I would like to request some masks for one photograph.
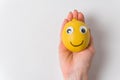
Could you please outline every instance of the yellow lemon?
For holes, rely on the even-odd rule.
[[[69,50],[73,52],[78,52],[83,50],[89,45],[90,39],[90,33],[88,27],[86,27],[86,24],[84,22],[76,20],[77,19],[71,19],[73,20],[69,22],[65,24],[65,25],[62,32],[62,41],[65,47]]]

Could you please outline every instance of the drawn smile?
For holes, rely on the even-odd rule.
[[[83,44],[84,41],[82,40],[83,41],[79,44],[77,45],[73,44],[70,40],[70,44],[75,47],[77,47]]]

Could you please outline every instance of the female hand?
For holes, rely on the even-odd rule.
[[[61,68],[63,75],[64,79],[67,80],[88,80],[88,73],[91,63],[95,50],[94,48],[92,36],[91,37],[91,38],[89,46],[84,50],[83,51],[74,53],[70,51],[67,49],[66,48],[63,44],[61,40],[60,42],[59,47],[59,55]],[[84,17],[82,13],[77,11],[78,10],[74,10],[74,11],[69,13],[67,19],[65,19],[63,23],[62,28],[63,30],[64,25],[68,22],[72,20],[74,18],[76,19],[84,22]],[[62,33],[62,30],[61,31]]]

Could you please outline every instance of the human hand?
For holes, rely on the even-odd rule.
[[[89,46],[84,50],[80,52],[74,52],[74,53],[70,51],[67,49],[66,48],[62,42],[63,41],[60,41],[59,48],[59,55],[61,68],[63,75],[64,79],[67,80],[88,80],[88,73],[91,63],[95,50],[94,48],[92,36],[91,37],[91,38]],[[69,13],[67,19],[65,19],[63,23],[62,28],[63,30],[64,25],[68,22],[72,20],[74,18],[76,19],[84,22],[84,17],[82,13],[77,11],[78,10],[74,10],[74,11]],[[62,30],[61,31],[62,33]]]

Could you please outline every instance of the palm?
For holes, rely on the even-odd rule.
[[[88,70],[90,66],[94,51],[93,42],[91,38],[91,42],[89,46],[89,47],[81,52],[73,53],[66,49],[63,44],[64,43],[60,42],[59,52],[60,54],[60,58],[61,68],[64,76],[67,76],[75,72],[77,72],[83,69],[86,70]],[[84,15],[83,17],[82,13],[80,13],[75,10],[73,13],[71,11],[69,14],[67,18],[68,19],[64,19],[66,20],[64,21],[62,26],[64,27],[65,24],[70,21],[74,18],[78,19],[79,20],[84,21]]]

